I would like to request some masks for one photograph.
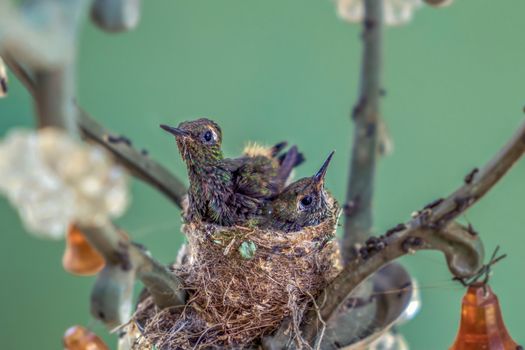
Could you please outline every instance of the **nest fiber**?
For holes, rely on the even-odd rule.
[[[261,338],[277,329],[284,318],[290,316],[297,327],[306,308],[320,292],[340,270],[340,257],[335,235],[339,210],[334,204],[333,216],[319,225],[305,228],[301,231],[289,233],[243,227],[224,227],[198,222],[194,222],[183,225],[183,232],[187,235],[188,245],[185,252],[174,267],[174,271],[184,282],[189,294],[188,303],[179,309],[157,310],[150,297],[139,304],[134,320],[141,330],[142,338],[139,343],[153,344],[159,349],[251,348],[257,345]]]

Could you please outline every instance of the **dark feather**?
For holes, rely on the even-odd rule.
[[[306,160],[303,154],[299,152],[298,151],[296,156],[295,158],[295,162],[292,167],[296,167],[303,163]],[[288,155],[289,152],[295,147],[297,152],[297,146],[292,146],[288,152],[284,154],[279,155],[278,160],[279,158],[279,163],[283,163]]]
[[[278,143],[271,148],[271,156],[274,157],[274,158],[278,156],[281,151],[286,147],[288,143],[285,141],[281,141],[283,142]]]
[[[294,144],[285,155],[281,163],[274,181],[278,189],[279,193],[285,185],[293,169],[296,165],[298,159],[300,155],[296,146]]]

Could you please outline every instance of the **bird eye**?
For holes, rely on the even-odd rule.
[[[208,143],[209,143],[215,140],[215,134],[210,130],[209,130],[205,132],[202,137],[205,142]]]
[[[311,205],[313,201],[313,200],[312,196],[308,195],[306,196],[304,196],[300,201],[301,208],[303,209]]]

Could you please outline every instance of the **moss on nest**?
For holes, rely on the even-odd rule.
[[[146,349],[152,343],[159,349],[251,348],[256,346],[262,336],[269,334],[276,330],[284,318],[290,316],[297,323],[308,305],[340,270],[340,258],[335,233],[340,209],[333,202],[333,216],[319,225],[305,228],[301,231],[289,233],[242,227],[221,227],[200,222],[186,223],[182,229],[188,239],[187,253],[173,268],[175,273],[182,278],[189,293],[188,303],[179,309],[158,310],[149,297],[139,303],[134,319],[142,332],[134,349]]]

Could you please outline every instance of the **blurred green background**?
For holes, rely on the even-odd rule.
[[[227,155],[237,155],[249,139],[270,144],[284,139],[299,145],[309,161],[298,169],[297,176],[311,175],[331,149],[338,150],[328,174],[328,185],[341,202],[344,198],[352,131],[349,113],[356,98],[361,50],[358,26],[345,23],[337,19],[333,2],[326,0],[265,0],[191,1],[160,0],[144,2],[142,22],[136,31],[110,36],[86,22],[80,46],[78,80],[80,105],[116,133],[124,133],[186,181],[185,171],[172,139],[159,129],[158,123],[176,123],[200,116],[210,116],[222,125],[225,138],[224,148]],[[453,190],[473,167],[481,165],[493,155],[524,119],[521,109],[525,101],[524,1],[458,0],[452,7],[441,9],[422,7],[408,26],[388,29],[385,39],[385,86],[388,92],[382,109],[395,143],[395,153],[381,161],[376,189],[375,227],[378,233],[409,218],[410,212]],[[70,276],[60,267],[64,243],[37,240],[25,232],[14,210],[3,197],[0,201],[0,264],[2,271],[0,294],[0,338],[3,349],[60,349],[62,332],[72,324],[90,324],[89,293],[94,279]],[[491,283],[500,299],[507,325],[515,340],[525,344],[523,313],[525,309],[525,161],[520,162],[466,217],[479,231],[490,253],[497,244],[510,256],[496,267]],[[434,253],[424,253],[404,259],[409,270],[419,279],[424,303],[418,318],[401,328],[413,349],[439,350],[449,348],[456,334],[463,289],[451,281],[442,257]],[[179,230],[178,210],[166,198],[138,181],[132,182],[133,203],[119,223],[164,263],[173,259],[183,238]],[[31,99],[12,75],[9,98],[0,101],[0,132],[2,136],[12,127],[33,125]],[[106,334],[101,325],[93,325],[98,334]],[[106,337],[114,346],[115,339]]]

